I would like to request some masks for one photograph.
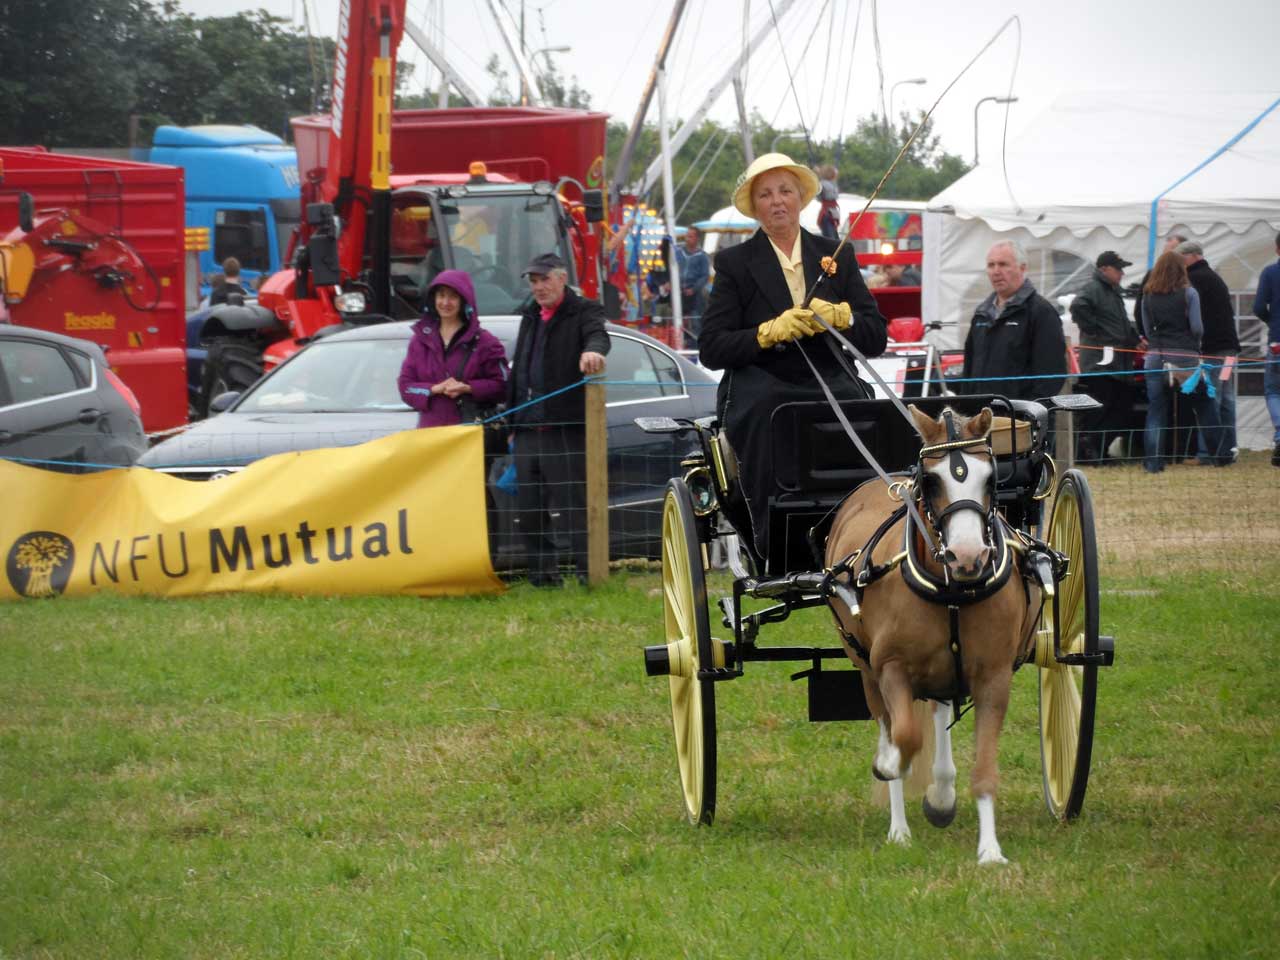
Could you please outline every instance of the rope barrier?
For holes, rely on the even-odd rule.
[[[1221,369],[1223,364],[1207,364],[1193,366],[1068,374],[1037,374],[990,377],[931,377],[911,378],[910,383],[949,385],[965,383],[1013,382],[1067,379],[1083,380],[1094,377],[1130,377],[1156,373],[1193,373],[1203,367],[1210,372]],[[590,383],[611,386],[659,387],[676,385],[674,381],[611,379],[594,376],[583,378],[576,382],[478,421],[474,425],[483,427],[508,419],[515,413]],[[69,467],[79,470],[100,470],[121,469],[123,465],[5,456],[1,460],[38,466]],[[1234,368],[1241,372],[1256,370],[1260,371],[1272,362],[1265,358],[1239,360]],[[225,458],[206,460],[186,460],[180,467],[225,465]],[[685,390],[718,388],[718,383],[693,383],[686,381],[680,384]],[[178,430],[169,430],[162,434],[182,432]],[[511,429],[521,429],[518,425]]]
[[[553,397],[583,386],[588,383],[646,385],[655,385],[655,381],[606,381],[598,377],[585,377],[576,382],[513,407],[473,424],[479,426],[485,426],[506,419],[514,413],[543,402]],[[53,466],[72,467],[79,471],[90,470],[126,469],[133,465],[105,464],[81,461],[69,461],[11,456],[2,456],[0,460],[39,466]],[[208,460],[187,460],[175,467],[189,467],[226,465],[226,457]],[[181,432],[192,425],[148,435],[159,436]]]

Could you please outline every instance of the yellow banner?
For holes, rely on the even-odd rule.
[[[261,591],[319,595],[406,594],[426,596],[500,592],[504,587],[492,570],[486,532],[482,430],[472,425],[406,431],[356,446],[271,456],[223,479],[196,483],[137,467],[72,476],[0,460],[0,546],[5,564],[0,599],[88,594],[97,591],[178,596],[231,591]]]

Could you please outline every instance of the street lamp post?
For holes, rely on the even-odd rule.
[[[1007,104],[1017,102],[1018,97],[1008,97],[988,96],[980,99],[975,105],[974,112],[974,166],[978,166],[979,152],[978,127],[978,113],[980,106],[984,103],[989,101],[1003,104]]]
[[[529,58],[530,65],[536,72],[537,68],[537,59],[541,55],[543,59],[545,67],[542,76],[544,79],[550,75],[554,66],[550,58],[550,54],[555,53],[566,53],[571,51],[572,46],[548,46],[550,47],[539,48],[533,51]]]
[[[886,131],[893,124],[895,115],[893,110],[894,98],[894,93],[898,85],[922,85],[927,83],[927,78],[920,77],[918,78],[906,79],[898,81],[892,84],[890,88],[889,103],[889,112],[886,118]]]
[[[778,144],[781,139],[800,136],[801,137],[805,135],[806,131],[802,129],[796,129],[794,130],[788,130],[780,131],[773,139],[771,143],[771,152],[777,152]]]
[[[564,53],[571,52],[572,46],[563,45],[540,48],[533,52],[530,58],[531,62],[535,60],[541,54],[550,70],[552,63],[547,55],[553,53]]]

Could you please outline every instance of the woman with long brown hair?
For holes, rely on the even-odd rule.
[[[1200,363],[1200,348],[1203,330],[1198,292],[1190,284],[1182,255],[1167,250],[1156,262],[1143,288],[1142,319],[1148,343],[1144,366],[1149,405],[1144,434],[1144,467],[1149,474],[1163,471],[1162,444],[1175,391],[1193,376]],[[1230,464],[1229,450],[1225,457],[1221,451],[1222,433],[1217,406],[1208,395],[1209,382],[1201,370],[1199,380],[1188,396],[1207,450],[1215,467]]]

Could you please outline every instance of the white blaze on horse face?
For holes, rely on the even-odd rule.
[[[953,559],[949,559],[948,566],[956,579],[964,581],[976,579],[986,564],[991,554],[991,547],[986,538],[986,516],[978,511],[965,509],[951,514],[942,521],[942,533],[946,549]],[[932,462],[929,471],[940,485],[941,492],[933,501],[933,509],[938,512],[948,504],[961,500],[971,500],[982,504],[988,492],[988,486],[993,466],[988,458],[975,456],[961,451],[965,466],[964,477],[958,481],[951,473],[949,456],[944,456]]]

